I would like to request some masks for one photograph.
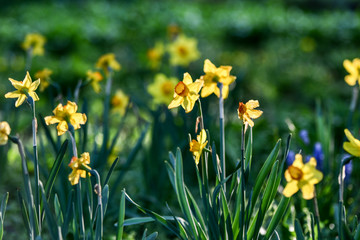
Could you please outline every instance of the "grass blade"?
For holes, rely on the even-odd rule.
[[[295,231],[297,240],[303,240],[305,239],[304,236],[301,226],[298,220],[299,219],[295,219]]]
[[[125,194],[124,189],[121,194],[120,205],[119,210],[118,223],[117,240],[121,240],[123,236],[124,221],[125,217]]]
[[[282,196],[281,200],[275,213],[271,220],[266,232],[264,239],[266,240],[269,239],[274,232],[275,229],[278,224],[286,211],[291,198],[288,198],[284,196]]]
[[[104,186],[108,184],[110,178],[116,166],[119,161],[119,157],[117,157],[112,164],[110,169],[106,177],[104,184],[103,184]]]
[[[4,194],[1,204],[0,213],[0,240],[2,239],[3,235],[3,228],[5,216],[6,208],[8,200],[9,195],[8,191],[6,194]]]

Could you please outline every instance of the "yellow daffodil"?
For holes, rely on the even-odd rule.
[[[201,78],[200,79],[204,81],[204,85],[202,90],[201,93],[201,97],[206,97],[213,93],[215,93],[219,98],[220,96],[220,90],[217,85],[218,82],[221,82],[223,84],[222,91],[222,96],[224,100],[228,97],[229,89],[229,85],[235,81],[236,77],[230,75],[230,72],[232,68],[231,66],[220,66],[218,69],[210,60],[206,59],[204,63],[204,69],[205,75],[201,76]]]
[[[165,45],[161,42],[157,42],[154,47],[154,48],[149,49],[147,52],[147,58],[149,59],[151,68],[155,68],[154,69],[158,68],[161,62],[161,60],[163,56],[165,51],[164,46]]]
[[[5,94],[5,98],[18,98],[15,104],[16,107],[20,106],[28,97],[29,96],[31,96],[34,101],[38,101],[39,99],[38,95],[34,92],[38,87],[40,83],[40,79],[36,80],[33,83],[29,73],[28,71],[23,81],[17,81],[11,78],[9,78],[11,84],[18,90]]]
[[[75,130],[80,128],[80,124],[85,124],[87,119],[86,115],[82,113],[76,113],[76,112],[78,108],[77,104],[74,102],[68,101],[66,105],[64,107],[61,103],[53,110],[54,116],[49,116],[45,117],[45,121],[47,125],[58,123],[57,128],[58,132],[58,136],[62,135],[63,134],[67,131],[69,127],[68,125],[71,124],[74,128]]]
[[[360,59],[358,58],[356,58],[352,60],[354,61],[347,60],[349,59],[344,60],[343,65],[346,70],[346,71],[350,74],[345,76],[345,80],[348,85],[353,86],[357,83],[356,82],[360,83]]]
[[[286,197],[289,197],[296,193],[300,189],[301,189],[303,197],[306,200],[314,198],[314,185],[318,183],[322,180],[323,176],[321,172],[316,169],[316,160],[313,156],[306,164],[303,163],[301,154],[296,154],[295,159],[292,165],[288,167],[288,168],[285,172],[285,178],[288,182],[286,186],[283,191],[283,195]]]
[[[170,104],[168,105],[168,109],[171,109],[177,107],[181,105],[185,110],[186,113],[190,112],[193,108],[195,104],[199,97],[199,92],[203,84],[201,81],[197,80],[194,83],[189,73],[185,73],[184,76],[183,81],[178,82],[176,86],[175,87],[174,98]]]
[[[121,65],[119,64],[115,58],[115,54],[111,53],[107,53],[109,54],[102,55],[98,60],[95,67],[103,69],[103,70],[107,76],[110,70],[118,71],[121,69]]]
[[[40,34],[34,33],[30,33],[32,34],[27,34],[24,41],[21,46],[22,46],[23,49],[27,51],[31,49],[31,51],[34,56],[37,55],[43,55],[44,53],[44,45],[46,41],[45,37],[44,37]]]
[[[351,154],[352,155],[358,157],[360,157],[360,141],[354,137],[348,129],[345,129],[344,131],[347,138],[348,138],[349,142],[344,142],[343,145],[344,150]]]
[[[243,120],[244,125],[245,124],[249,124],[252,128],[254,126],[254,122],[251,120],[254,119],[259,118],[262,114],[263,112],[260,110],[253,109],[259,107],[259,103],[258,100],[249,100],[245,105],[243,102],[239,102],[239,106],[237,112],[238,110],[238,115],[239,119]]]
[[[39,71],[35,73],[34,77],[40,79],[41,83],[40,88],[39,87],[40,92],[43,92],[50,84],[50,77],[53,72],[49,69],[48,68],[44,68],[44,69]]]
[[[177,84],[178,80],[177,78],[173,77],[168,78],[163,74],[160,73],[155,76],[155,81],[151,84],[149,85],[147,89],[150,94],[153,98],[155,104],[167,104],[172,100],[173,96],[173,92],[176,84]]]
[[[129,98],[121,89],[117,90],[115,94],[112,98],[111,100],[111,104],[113,108],[113,112],[116,112],[122,115],[124,114],[126,109],[129,102]]]
[[[97,72],[94,72],[90,70],[88,70],[87,73],[87,80],[91,82],[90,83],[96,93],[99,93],[101,89],[99,82],[103,80],[103,77],[100,72],[96,71]]]
[[[86,169],[91,170],[91,168],[87,165],[90,164],[90,156],[88,152],[84,152],[81,156],[80,158],[74,157],[71,160],[71,161],[68,166],[72,169],[72,172],[69,174],[68,179],[72,185],[74,185],[78,184],[80,177],[85,178],[87,173]],[[87,174],[90,176],[90,173]]]
[[[208,141],[205,139],[207,139],[206,132],[203,128],[198,136],[197,134],[197,140],[195,140],[193,139],[190,143],[190,150],[193,154],[195,157],[195,161],[196,165],[198,165],[202,152],[206,145]]]
[[[194,38],[188,38],[184,35],[179,35],[174,42],[173,42],[168,46],[168,50],[170,55],[170,64],[173,65],[177,66],[178,65],[186,67],[187,66],[193,61],[197,60],[200,56],[200,54],[197,48],[197,40]]]
[[[6,121],[2,121],[1,123],[0,121],[0,145],[5,145],[7,143],[8,139],[8,135],[10,134],[11,130],[10,126],[9,125]]]

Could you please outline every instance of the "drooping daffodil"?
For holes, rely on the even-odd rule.
[[[197,140],[193,139],[190,143],[190,150],[193,154],[195,158],[195,162],[197,166],[198,165],[202,153],[208,141],[207,142],[207,137],[206,132],[203,128],[198,136],[197,134]]]
[[[262,114],[263,112],[260,110],[253,109],[259,107],[259,103],[258,100],[249,100],[245,105],[243,102],[239,102],[239,106],[237,110],[239,119],[243,120],[244,125],[245,124],[249,124],[252,128],[254,126],[254,122],[251,120],[254,119],[259,118]]]
[[[72,169],[72,172],[69,174],[68,179],[70,181],[71,185],[75,185],[78,184],[80,177],[82,178],[86,178],[86,174],[90,175],[90,173],[86,171],[89,170],[91,170],[90,166],[87,165],[90,164],[90,156],[88,152],[83,152],[85,153],[82,153],[80,158],[74,156],[68,166]]]

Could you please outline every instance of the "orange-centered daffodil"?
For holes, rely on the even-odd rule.
[[[344,150],[351,154],[352,155],[358,157],[360,157],[360,141],[354,137],[348,129],[345,129],[344,131],[347,138],[348,138],[349,142],[344,142],[343,145]]]
[[[90,164],[90,156],[88,152],[84,152],[81,156],[82,157],[78,158],[74,156],[68,166],[72,169],[72,172],[69,174],[68,179],[72,185],[74,185],[78,184],[80,177],[85,178],[87,173],[86,169],[91,170],[91,168],[87,165]],[[89,173],[88,173],[89,175],[91,174]]]
[[[217,87],[218,82],[222,83],[223,87],[222,88],[222,96],[224,100],[228,97],[229,89],[229,85],[235,81],[236,77],[230,75],[230,72],[232,68],[231,66],[220,66],[218,69],[210,60],[206,59],[204,63],[204,69],[205,75],[201,76],[201,78],[200,79],[204,81],[204,85],[201,92],[201,97],[206,97],[213,93],[215,93],[219,98],[220,96],[220,90],[218,86]]]
[[[90,83],[96,93],[99,93],[101,89],[99,82],[103,80],[103,77],[100,72],[96,71],[97,72],[94,72],[90,70],[88,70],[87,73],[87,80],[91,82]]]
[[[111,70],[115,71],[119,71],[121,69],[121,65],[119,64],[115,58],[115,54],[111,53],[107,53],[109,54],[102,55],[98,60],[95,67],[103,69],[103,70],[107,76],[109,72]]]
[[[190,150],[193,154],[195,158],[195,162],[197,166],[198,165],[202,152],[206,145],[208,141],[205,139],[207,139],[206,132],[203,128],[198,136],[197,134],[197,140],[195,140],[193,139],[190,143]]]
[[[252,128],[254,125],[254,121],[253,123],[252,119],[255,119],[261,116],[263,112],[260,110],[253,109],[259,107],[259,102],[256,100],[249,100],[245,105],[243,102],[239,102],[239,106],[237,112],[238,110],[238,115],[239,119],[243,120],[244,125],[245,124],[249,124]]]
[[[286,186],[283,191],[283,195],[286,197],[289,197],[296,193],[300,188],[304,199],[308,200],[313,198],[315,189],[314,185],[318,183],[322,180],[323,176],[322,172],[318,171],[316,168],[316,160],[313,156],[306,164],[303,163],[301,154],[296,154],[295,159],[292,165],[288,167],[288,168],[285,172],[285,178],[288,182]]]
[[[33,83],[29,73],[28,71],[23,81],[17,81],[11,78],[9,78],[11,84],[18,90],[5,94],[5,98],[18,98],[15,104],[16,107],[20,106],[28,97],[29,95],[34,101],[38,101],[39,99],[38,95],[34,92],[38,87],[40,83],[40,79],[36,80]]]
[[[78,107],[76,103],[74,102],[68,101],[66,105],[64,107],[61,103],[53,110],[54,116],[49,116],[45,117],[45,121],[47,125],[52,124],[58,123],[57,127],[58,133],[59,136],[65,133],[69,128],[69,123],[73,126],[75,130],[80,128],[80,124],[85,124],[87,119],[86,115],[82,113],[76,113]]]
[[[178,82],[176,86],[175,87],[174,98],[170,104],[168,105],[168,109],[171,109],[177,107],[181,105],[185,110],[186,113],[190,112],[193,108],[195,104],[196,100],[198,100],[199,96],[199,92],[203,84],[202,81],[198,80],[197,79],[194,83],[189,73],[185,73],[184,76],[183,81]]]

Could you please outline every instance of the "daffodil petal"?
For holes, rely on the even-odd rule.
[[[293,181],[295,180],[288,182],[283,191],[283,195],[286,197],[290,197],[294,194],[299,190],[298,183],[298,181]]]
[[[5,93],[5,98],[16,98],[20,97],[21,93],[17,90],[16,91],[10,92],[6,94]]]
[[[296,154],[295,157],[295,159],[292,165],[295,167],[300,168],[298,169],[302,169],[304,165],[303,162],[301,154]]]
[[[68,129],[68,125],[66,121],[62,121],[58,123],[57,128],[58,132],[58,136],[63,135]]]
[[[302,194],[304,199],[308,200],[313,198],[314,196],[314,190],[315,188],[313,184],[306,184],[301,187]]]
[[[291,176],[288,169],[287,169],[284,174],[286,181],[289,182],[292,180]]]
[[[216,66],[208,59],[206,59],[204,63],[204,71],[205,73],[212,72],[216,69]]]
[[[345,61],[344,59],[343,65],[347,72],[348,72],[352,75],[357,75],[357,71],[356,67],[350,60],[346,59]]]
[[[29,93],[31,91],[35,91],[38,87],[40,84],[40,79],[37,80],[32,83],[31,84],[29,88]]]
[[[184,100],[184,98],[178,95],[177,95],[168,106],[168,109],[170,109],[180,106]]]
[[[344,131],[346,136],[352,145],[353,144],[355,146],[360,148],[360,141],[354,137],[348,129],[345,129]]]
[[[15,79],[9,78],[9,80],[13,86],[17,89],[20,89],[24,86],[22,82],[14,80]]]
[[[18,97],[18,98],[16,102],[15,103],[16,108],[17,107],[21,105],[25,100],[26,99],[26,95],[22,94]]]
[[[34,92],[29,92],[29,94],[33,99],[34,101],[38,101],[39,99],[38,95]]]
[[[193,82],[193,81],[190,74],[186,72],[187,73],[184,73],[183,79],[183,83],[188,86],[190,88],[188,85],[192,84]]]
[[[352,155],[358,157],[360,157],[360,148],[357,146],[356,146],[349,142],[344,142],[343,145],[344,150],[351,154]]]
[[[356,76],[352,75],[346,75],[344,79],[345,81],[348,85],[353,86],[356,84],[357,78]]]
[[[250,100],[245,104],[248,109],[252,109],[256,108],[260,106],[259,103],[259,101],[257,100]]]
[[[23,86],[24,86],[29,89],[31,85],[32,81],[29,73],[28,71],[23,81]]]
[[[216,84],[214,83],[215,84],[204,85],[201,91],[201,97],[203,98],[208,96],[213,93],[214,93],[214,92],[216,88]]]
[[[54,116],[48,116],[44,118],[46,124],[48,125],[58,123],[61,121],[58,117]]]
[[[262,115],[263,111],[259,110],[248,110],[247,112],[249,115],[249,117],[254,119],[258,118]]]

